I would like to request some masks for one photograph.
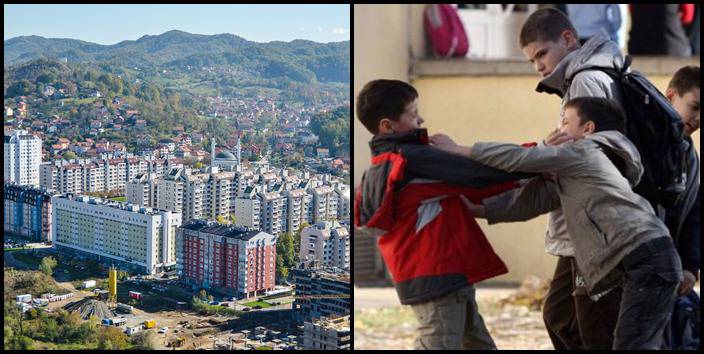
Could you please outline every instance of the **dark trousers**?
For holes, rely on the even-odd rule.
[[[641,245],[625,257],[619,266],[624,273],[624,280],[621,286],[612,290],[595,302],[586,295],[574,295],[575,285],[575,269],[573,257],[560,257],[543,309],[544,320],[550,337],[555,349],[664,349],[664,330],[669,327],[671,311],[679,284],[682,280],[682,272],[681,263],[669,236],[650,241]]]
[[[577,289],[575,285],[576,268],[573,257],[559,257],[553,278],[551,282],[543,309],[543,318],[549,335],[555,349],[612,349],[614,333],[616,327],[621,299],[621,288],[616,288],[606,294],[597,301],[593,301],[583,292],[578,291],[574,294]]]
[[[665,329],[669,328],[672,308],[674,304],[679,284],[683,279],[681,262],[670,237],[668,236],[649,241],[640,246],[626,256],[620,265],[625,275],[622,287],[623,291],[614,338],[613,349],[665,349],[664,336]]]

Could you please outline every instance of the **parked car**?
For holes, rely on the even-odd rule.
[[[257,305],[252,308],[256,309],[262,309],[262,306],[261,305]]]
[[[249,307],[245,307],[241,310],[243,311],[247,312],[245,311],[250,311],[251,309]]]
[[[157,332],[160,333],[166,333],[168,331],[168,327],[164,327],[162,328]]]

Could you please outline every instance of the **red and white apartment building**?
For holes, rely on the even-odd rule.
[[[181,281],[193,288],[205,288],[216,292],[241,298],[248,298],[263,294],[275,288],[276,244],[277,237],[262,231],[233,226],[220,225],[216,223],[197,220],[179,228],[176,238],[177,258],[177,271]]]

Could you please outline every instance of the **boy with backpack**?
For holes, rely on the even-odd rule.
[[[526,220],[555,209],[562,208],[569,237],[573,244],[576,268],[583,277],[588,296],[618,287],[623,291],[614,336],[613,349],[663,349],[664,331],[668,324],[677,289],[682,279],[682,266],[667,228],[644,198],[634,192],[631,187],[638,183],[644,171],[637,148],[625,136],[624,112],[609,99],[589,97],[579,97],[566,102],[560,130],[575,141],[555,146],[539,146],[528,148],[506,143],[475,143],[472,147],[459,146],[446,136],[439,134],[432,137],[431,141],[435,146],[490,166],[512,172],[554,173],[554,180],[536,176],[521,188],[482,200],[483,206],[470,205],[473,215],[479,217],[486,216],[489,223]]]
[[[418,349],[497,349],[478,311],[473,283],[508,272],[505,265],[495,253],[466,206],[466,202],[494,195],[517,186],[515,180],[531,176],[527,174],[511,174],[476,163],[469,159],[432,148],[428,144],[427,131],[419,126],[425,121],[418,115],[418,92],[406,82],[394,80],[375,80],[366,84],[359,94],[356,109],[358,118],[374,136],[369,144],[372,151],[372,166],[365,171],[356,194],[354,220],[355,227],[380,235],[378,246],[391,275],[401,303],[411,306],[419,323],[419,335],[414,346]]]
[[[610,40],[605,30],[600,31],[581,46],[577,42],[578,34],[566,16],[558,10],[547,8],[532,13],[522,27],[518,42],[524,54],[542,77],[535,91],[559,95],[563,105],[574,97],[600,97],[610,99],[624,110],[627,118],[626,135],[638,149],[645,169],[641,182],[633,189],[650,202],[660,216],[664,218],[662,205],[671,205],[684,189],[682,158],[686,144],[682,143],[682,124],[671,106],[652,84],[638,73],[629,71],[630,58],[623,58],[616,43]],[[574,247],[565,224],[564,216],[560,208],[549,213],[546,235],[546,252],[559,258],[543,309],[544,321],[555,349],[607,349],[612,347],[614,331],[621,301],[620,287],[588,296],[584,286],[584,278],[575,268]],[[545,139],[542,145],[556,145],[569,140],[568,136],[556,130]]]
[[[683,265],[685,279],[679,292],[679,296],[691,292],[696,281],[700,266],[700,226],[699,169],[699,158],[690,135],[698,130],[700,125],[700,71],[698,66],[687,66],[678,70],[671,80],[666,91],[666,96],[680,116],[684,125],[684,131],[685,139],[688,143],[687,156],[687,186],[682,198],[671,208],[667,209],[665,221],[677,246]]]
[[[679,114],[684,124],[684,134],[689,145],[687,152],[687,186],[682,198],[671,208],[667,209],[665,221],[671,233],[683,266],[683,275],[684,279],[678,291],[678,295],[673,312],[671,331],[666,337],[669,349],[698,349],[700,337],[699,327],[700,319],[698,314],[699,298],[693,288],[697,279],[701,262],[700,255],[700,223],[699,158],[690,135],[698,130],[700,125],[700,71],[698,66],[687,66],[678,70],[669,83],[665,95]]]

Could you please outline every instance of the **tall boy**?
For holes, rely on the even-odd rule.
[[[575,75],[580,69],[593,66],[621,68],[624,60],[617,45],[603,29],[580,46],[577,32],[567,17],[558,10],[547,8],[533,12],[522,26],[519,36],[519,44],[523,53],[542,77],[535,91],[558,95],[562,100],[562,106],[571,99],[577,97],[600,97],[610,99],[620,105],[622,99],[619,85],[605,73],[597,70],[584,71]],[[543,309],[543,318],[551,340],[555,349],[611,349],[620,299],[620,288],[588,297],[584,289],[582,276],[574,269],[574,247],[567,230],[562,210],[558,209],[549,213],[545,241],[546,253],[559,257]],[[553,145],[566,141],[565,135],[556,130],[545,139],[544,144]]]
[[[477,143],[470,147],[458,146],[445,135],[432,136],[432,142],[441,148],[503,170],[555,174],[554,182],[543,177],[534,178],[520,189],[483,200],[484,206],[473,210],[476,216],[486,215],[489,222],[526,220],[551,210],[562,209],[570,239],[573,243],[576,268],[584,278],[588,296],[617,287],[621,288],[622,294],[612,349],[663,349],[663,332],[668,324],[677,289],[682,279],[682,266],[666,226],[655,214],[649,202],[631,190],[643,174],[643,168],[637,148],[624,136],[625,119],[623,111],[611,101],[603,98],[579,97],[566,102],[561,131],[570,135],[575,141],[557,146],[540,146],[529,148],[503,143]],[[523,205],[517,211],[515,205]]]
[[[411,305],[419,324],[419,335],[415,343],[416,349],[495,349],[495,345],[478,311],[473,283],[508,272],[505,265],[494,252],[478,225],[466,207],[466,202],[493,195],[514,187],[516,183],[510,182],[528,175],[511,174],[476,163],[469,159],[428,147],[427,130],[419,128],[424,121],[418,114],[418,93],[413,87],[401,81],[391,80],[376,80],[368,83],[358,95],[357,116],[363,124],[374,136],[369,144],[372,151],[372,165],[364,174],[355,199],[355,226],[374,230],[380,235],[378,247],[391,274],[401,303]]]
[[[700,70],[698,66],[686,66],[677,71],[668,85],[665,95],[679,114],[684,124],[684,133],[689,146],[687,157],[687,184],[683,197],[674,207],[667,210],[665,220],[676,245],[682,262],[684,278],[677,295],[685,295],[692,291],[698,276],[701,262],[700,255],[700,224],[699,159],[690,135],[700,128]]]

